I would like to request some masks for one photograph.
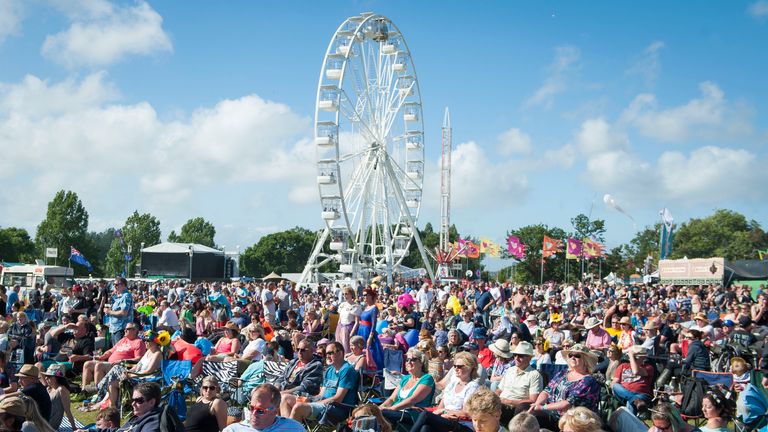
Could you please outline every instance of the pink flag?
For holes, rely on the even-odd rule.
[[[567,245],[567,250],[566,259],[576,259],[582,255],[582,241],[578,239],[574,238],[568,238]]]
[[[510,235],[507,239],[508,248],[508,252],[512,255],[521,260],[524,256],[525,247],[517,236]]]

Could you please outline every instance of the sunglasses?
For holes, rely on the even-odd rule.
[[[201,386],[201,390],[211,390],[211,391],[219,389],[215,386]]]
[[[276,407],[264,408],[258,408],[252,405],[249,407],[252,413],[257,416],[261,416],[276,409]]]
[[[297,351],[300,352],[304,352],[309,351],[309,348],[298,348]]]
[[[133,403],[141,405],[142,404],[146,402],[146,399],[143,397],[138,397],[136,398],[132,398],[131,401]]]
[[[460,370],[466,367],[466,365],[460,364],[454,364],[454,368]]]
[[[415,357],[407,357],[406,360],[406,362],[412,363],[413,362],[419,361],[422,359]]]
[[[325,356],[329,356],[334,354],[337,352],[333,350],[331,351],[327,351],[325,352]]]
[[[568,358],[573,359],[580,359],[581,357],[581,355],[580,354],[576,354],[572,353],[568,355]]]

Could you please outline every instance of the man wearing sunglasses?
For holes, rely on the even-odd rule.
[[[160,421],[162,410],[159,406],[161,395],[161,391],[159,385],[153,382],[140,382],[134,389],[132,394],[131,403],[133,415],[119,431],[144,432],[157,432],[160,428]],[[177,417],[176,423],[181,424]]]
[[[270,384],[261,384],[254,389],[251,396],[249,406],[250,416],[249,420],[238,423],[232,424],[223,429],[223,432],[306,432],[305,428],[298,422],[292,419],[279,416],[279,410],[282,396],[280,390],[276,387]]]
[[[323,379],[323,363],[319,357],[315,355],[315,346],[314,342],[308,339],[303,339],[297,343],[296,353],[298,354],[288,365],[276,385],[284,394],[303,395],[318,395]]]
[[[327,366],[325,371],[323,384],[319,395],[304,402],[297,402],[297,397],[293,395],[285,395],[281,407],[281,411],[283,415],[294,419],[300,422],[308,418],[320,420],[321,419],[328,423],[335,423],[345,419],[349,416],[351,409],[358,403],[357,390],[360,375],[351,364],[344,360],[344,346],[339,342],[332,342],[326,346],[325,354]]]

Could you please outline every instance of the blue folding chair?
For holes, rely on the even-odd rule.
[[[166,403],[174,408],[180,420],[184,421],[186,417],[187,411],[185,396],[194,390],[189,379],[192,367],[192,362],[188,360],[164,360],[162,364],[162,370],[163,380],[170,390],[163,396]]]
[[[710,387],[714,387],[721,386],[729,390],[733,389],[734,382],[734,378],[732,373],[720,372],[715,372],[699,370],[693,370],[692,373],[693,378],[701,378],[705,380]]]

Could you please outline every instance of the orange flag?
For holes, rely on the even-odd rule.
[[[477,245],[470,241],[466,241],[465,245],[466,247],[465,255],[469,258],[479,258],[480,254],[480,249],[479,245]]]
[[[561,252],[561,241],[556,239],[551,238],[545,235],[543,239],[542,254],[543,257],[546,258],[556,253]]]

